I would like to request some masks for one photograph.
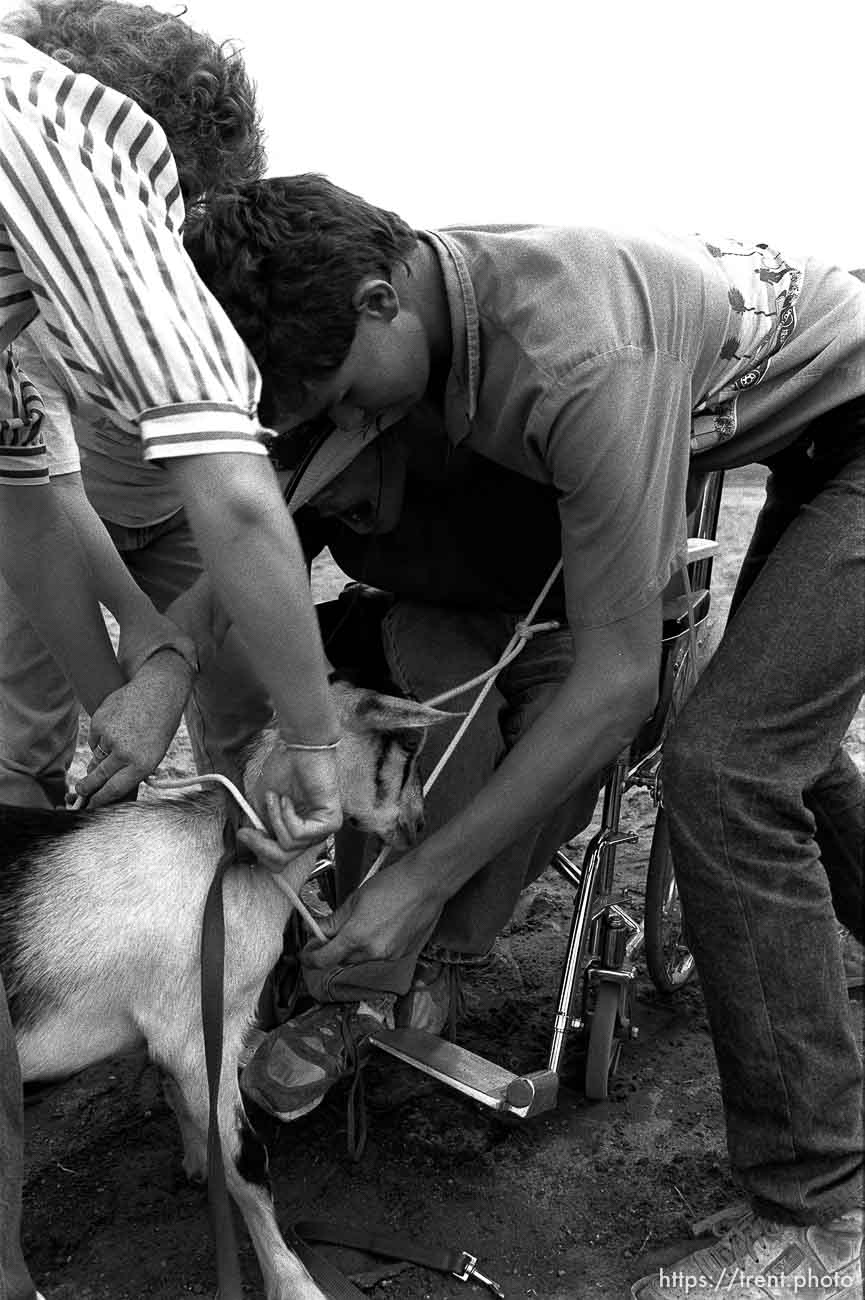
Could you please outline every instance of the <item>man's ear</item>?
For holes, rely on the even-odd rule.
[[[352,303],[356,311],[389,323],[396,317],[400,309],[398,294],[390,282],[382,278],[366,277],[361,282],[353,294]]]

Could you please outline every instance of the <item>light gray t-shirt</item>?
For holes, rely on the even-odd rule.
[[[865,392],[865,286],[847,272],[809,259],[789,259],[767,246],[657,234],[639,235],[593,228],[489,227],[426,233],[443,271],[451,318],[453,361],[444,404],[449,438],[558,490],[569,623],[573,626],[605,626],[639,611],[657,597],[686,558],[685,489],[691,456],[698,454],[719,468],[764,460],[791,443],[815,417]]]

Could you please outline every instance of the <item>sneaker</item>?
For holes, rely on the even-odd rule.
[[[458,995],[460,970],[458,965],[430,959],[419,959],[411,986],[406,994],[397,998],[394,1011],[396,1027],[422,1030],[437,1036],[449,1021],[455,1021],[454,1004]]]
[[[771,1221],[749,1210],[730,1231],[714,1243],[676,1263],[636,1282],[631,1289],[632,1300],[684,1300],[706,1292],[721,1293],[729,1300],[862,1300],[863,1209],[854,1210],[831,1222],[804,1226]]]
[[[374,1002],[317,1005],[301,1015],[279,1026],[264,1037],[242,1070],[240,1081],[243,1092],[268,1113],[286,1123],[314,1110],[336,1081],[352,1076],[369,1052],[369,1035],[383,1026],[392,1025],[392,997],[388,996]]]

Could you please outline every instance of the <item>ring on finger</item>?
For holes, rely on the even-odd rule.
[[[101,761],[106,759],[109,757],[109,753],[99,742],[92,750],[94,757]]]

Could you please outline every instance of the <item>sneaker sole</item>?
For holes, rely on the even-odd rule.
[[[268,1109],[270,1114],[281,1122],[288,1123],[300,1118],[309,1113],[321,1104],[324,1095],[314,1099],[305,1105],[289,1112],[280,1112]]]

